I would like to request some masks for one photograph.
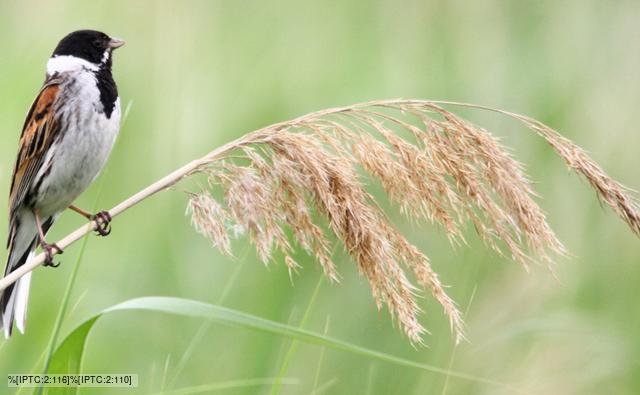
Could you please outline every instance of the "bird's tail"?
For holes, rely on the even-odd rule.
[[[19,332],[24,333],[31,275],[29,272],[5,289],[0,296],[1,318],[1,323],[4,330],[5,338],[11,337],[14,319]],[[5,270],[5,276],[18,267],[25,263],[28,259],[34,255],[33,249],[28,249],[21,255],[15,254],[11,251]]]
[[[24,334],[30,283],[31,281],[31,273],[27,273],[0,293],[0,322],[1,326],[4,330],[5,338],[9,338],[12,332],[14,319],[17,329]],[[21,216],[14,224],[11,233],[7,263],[4,273],[5,276],[18,268],[35,255],[35,250],[37,238],[37,230],[34,218],[29,214]],[[46,233],[53,221],[50,219],[43,224],[43,231]]]

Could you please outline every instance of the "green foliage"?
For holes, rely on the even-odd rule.
[[[505,384],[463,373],[448,370],[408,360],[373,350],[300,328],[271,321],[235,310],[191,300],[165,297],[148,297],[129,300],[108,308],[85,321],[73,330],[61,343],[52,357],[48,373],[53,374],[60,374],[64,373],[77,374],[82,372],[81,367],[88,336],[97,320],[106,314],[123,311],[144,311],[157,312],[187,317],[205,318],[222,324],[229,325],[243,329],[250,329],[289,338],[311,344],[319,345],[406,367],[419,369],[449,376],[455,378],[473,381],[508,388]],[[75,390],[66,388],[47,388],[45,392],[50,395],[68,395],[75,394]],[[272,390],[276,393],[285,378],[283,374],[287,370],[282,368]],[[291,356],[288,351],[286,360]]]

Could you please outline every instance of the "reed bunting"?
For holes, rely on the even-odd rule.
[[[119,131],[121,111],[117,88],[111,72],[113,50],[123,45],[123,41],[94,30],[83,30],[70,33],[59,42],[47,64],[46,78],[24,121],[10,192],[9,215],[8,259],[5,270],[6,275],[25,263],[34,254],[35,247],[40,246],[47,256],[45,266],[55,266],[52,257],[54,250],[63,253],[56,245],[45,242],[45,235],[59,215],[68,208],[98,223],[97,232],[104,236],[110,232],[109,223],[111,219],[107,211],[93,215],[71,204],[93,182],[105,164]],[[0,297],[1,317],[0,321],[7,339],[11,334],[14,320],[19,331],[24,332],[31,272],[3,291]]]

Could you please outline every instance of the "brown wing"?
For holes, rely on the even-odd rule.
[[[43,87],[34,101],[25,120],[19,145],[19,149],[13,175],[10,192],[9,205],[10,228],[9,235],[9,244],[15,230],[15,217],[17,210],[24,201],[28,193],[32,189],[36,175],[42,167],[47,152],[59,130],[59,123],[56,117],[56,99],[59,97],[61,78],[51,78],[46,80]]]

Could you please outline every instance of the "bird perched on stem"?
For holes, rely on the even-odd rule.
[[[96,231],[103,236],[109,234],[111,217],[107,211],[92,214],[73,205],[74,200],[91,184],[105,165],[119,130],[121,111],[117,88],[111,72],[113,51],[125,42],[94,30],[82,30],[70,33],[59,42],[47,64],[46,79],[31,107],[24,123],[10,190],[8,253],[5,276],[25,263],[35,252],[36,247],[40,246],[47,256],[45,265],[55,267],[52,254],[63,252],[58,246],[46,242],[45,235],[59,215],[68,208],[97,223]],[[0,294],[1,322],[6,338],[11,335],[14,319],[20,332],[24,332],[31,272],[6,289]]]

